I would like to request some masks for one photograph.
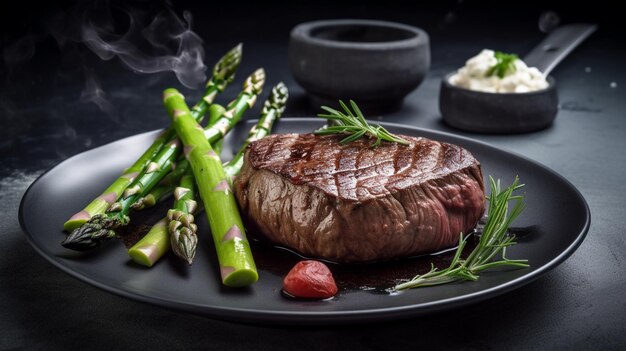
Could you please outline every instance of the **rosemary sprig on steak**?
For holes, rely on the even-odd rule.
[[[512,260],[505,257],[507,247],[516,244],[514,235],[509,235],[507,231],[510,225],[520,214],[524,208],[523,196],[513,195],[514,191],[519,189],[523,186],[516,177],[512,185],[501,192],[500,180],[496,181],[490,176],[491,195],[487,197],[489,201],[489,210],[486,222],[478,244],[466,259],[461,258],[461,254],[467,242],[467,238],[461,233],[458,247],[449,267],[439,270],[433,266],[429,272],[415,277],[409,281],[396,285],[394,289],[399,290],[444,284],[461,280],[467,280],[474,281],[478,280],[480,272],[487,269],[504,266],[523,267],[529,267],[527,260],[523,259]],[[493,257],[501,253],[501,259],[493,261]],[[514,202],[512,209],[509,213],[509,202]]]
[[[334,123],[322,129],[315,131],[315,134],[350,134],[339,142],[343,144],[352,142],[366,135],[376,139],[376,142],[370,147],[374,148],[381,144],[381,140],[398,143],[404,145],[409,145],[408,141],[389,132],[383,127],[379,125],[370,125],[366,120],[362,112],[354,101],[350,100],[352,111],[348,107],[343,101],[339,100],[339,103],[345,112],[338,111],[327,106],[320,107],[329,114],[318,114],[318,117],[324,118]]]

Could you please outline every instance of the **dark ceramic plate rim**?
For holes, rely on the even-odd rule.
[[[393,307],[365,309],[350,311],[322,311],[318,312],[296,311],[282,311],[225,307],[215,307],[139,294],[103,283],[77,271],[59,259],[48,255],[27,229],[24,217],[24,205],[35,184],[51,171],[85,152],[73,156],[46,171],[31,184],[23,196],[19,208],[19,222],[29,243],[38,253],[52,264],[66,273],[93,286],[120,296],[142,302],[173,309],[232,321],[256,323],[260,322],[312,324],[329,323],[368,322],[411,317],[436,311],[441,311],[474,303],[488,299],[520,287],[533,281],[566,260],[582,243],[589,229],[591,216],[588,205],[581,193],[564,177],[547,167],[524,156],[508,151],[501,150],[484,142],[453,134],[393,123],[381,123],[385,127],[409,130],[413,133],[424,133],[438,135],[446,138],[460,140],[466,143],[473,144],[510,155],[541,169],[553,176],[570,190],[584,207],[585,218],[583,227],[575,238],[562,252],[555,256],[548,262],[526,274],[498,285],[472,293],[439,300]],[[283,118],[279,123],[288,123],[311,122],[312,118]],[[138,136],[139,134],[115,141],[114,143]],[[110,145],[109,143],[87,151],[88,152]],[[153,131],[142,134],[155,133]]]

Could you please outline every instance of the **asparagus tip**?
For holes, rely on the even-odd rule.
[[[192,264],[195,257],[198,239],[197,235],[190,230],[180,230],[170,237],[172,241],[171,245],[174,253],[185,261],[190,265]],[[181,229],[187,229],[186,227]]]
[[[249,94],[256,95],[260,94],[262,91],[266,76],[265,77],[265,72],[263,68],[259,68],[253,72],[244,82],[243,87],[243,91]]]
[[[194,217],[190,214],[186,214],[180,211],[174,210],[170,210],[168,213],[168,219],[170,219],[169,229],[170,233],[171,246],[174,253],[191,265],[195,256],[198,240],[197,233],[197,227],[194,222]]]
[[[253,74],[257,80],[265,79],[265,72],[264,68],[261,67],[259,68],[253,72]]]
[[[114,218],[109,218],[101,215],[97,215],[81,226],[73,230],[65,239],[61,244],[63,247],[78,251],[86,251],[94,248],[100,245],[101,242],[116,237],[115,230],[122,222]]]
[[[230,82],[234,77],[236,71],[238,67],[241,62],[242,54],[242,43],[239,43],[225,54],[215,65],[213,69],[213,78],[218,79],[225,80]],[[212,79],[209,83],[211,84]]]

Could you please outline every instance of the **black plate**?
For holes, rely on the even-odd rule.
[[[259,266],[260,281],[251,288],[237,290],[222,287],[209,244],[201,246],[193,266],[188,269],[169,256],[149,270],[131,263],[121,242],[113,242],[87,255],[67,250],[59,245],[65,235],[62,231],[62,223],[102,190],[150,144],[157,132],[146,133],[120,140],[72,157],[47,172],[34,182],[23,197],[20,208],[20,223],[30,243],[39,253],[57,267],[81,280],[110,292],[137,300],[176,309],[234,321],[288,323],[337,323],[379,320],[412,316],[454,307],[486,299],[522,286],[563,262],[582,242],[589,228],[590,214],[584,198],[566,179],[540,164],[477,141],[453,135],[404,126],[382,123],[393,132],[424,137],[455,143],[468,149],[481,161],[485,175],[491,174],[508,185],[517,174],[525,185],[527,208],[514,225],[533,228],[520,242],[506,253],[509,258],[528,258],[531,268],[494,272],[485,272],[477,282],[467,282],[407,291],[392,295],[380,294],[359,290],[342,291],[339,296],[329,301],[296,301],[281,296],[282,276]],[[320,120],[309,118],[282,119],[275,128],[275,133],[308,132],[322,125]],[[244,137],[249,126],[249,122],[236,128],[225,142],[224,155],[230,155]],[[199,228],[207,228],[204,216],[200,216]]]

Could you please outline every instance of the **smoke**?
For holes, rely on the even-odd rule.
[[[193,88],[201,86],[206,79],[206,67],[203,62],[205,54],[202,39],[191,30],[192,16],[187,10],[183,14],[184,21],[169,8],[151,18],[146,24],[145,16],[139,16],[137,12],[126,11],[128,31],[121,33],[115,33],[115,19],[112,14],[106,17],[99,16],[98,22],[87,14],[80,32],[82,42],[102,60],[110,60],[117,57],[128,67],[136,72],[143,73],[173,72],[181,83],[186,87]]]
[[[156,1],[97,0],[85,2],[78,2],[70,8],[61,8],[44,16],[40,27],[31,28],[31,32],[6,44],[0,52],[1,57],[0,76],[4,77],[5,92],[7,96],[0,100],[11,100],[10,95],[28,94],[28,86],[20,80],[29,69],[29,61],[41,61],[50,48],[50,43],[56,43],[60,54],[57,60],[51,62],[50,71],[55,70],[58,81],[53,82],[47,81],[47,85],[66,84],[73,87],[77,82],[84,81],[83,89],[78,91],[75,98],[79,103],[94,104],[115,122],[120,122],[119,110],[108,97],[100,78],[108,77],[110,62],[118,61],[134,72],[142,74],[155,74],[149,79],[153,82],[172,72],[181,84],[189,88],[197,88],[204,84],[207,77],[204,63],[205,53],[202,40],[192,29],[192,15],[187,10],[178,15],[166,2]],[[40,51],[36,51],[38,44],[46,47]],[[0,111],[6,110],[5,104],[0,104]]]
[[[459,16],[462,11],[464,4],[464,0],[457,0],[450,10],[447,12],[445,14],[439,23],[439,28],[445,29],[455,24],[459,18]]]
[[[540,30],[545,33],[548,33],[555,29],[561,22],[560,17],[558,14],[552,11],[544,11],[540,16],[538,22],[538,26]]]
[[[119,123],[120,121],[118,112],[114,105],[109,102],[106,98],[106,93],[102,89],[99,83],[96,79],[92,71],[88,69],[85,69],[85,74],[86,78],[85,87],[83,91],[81,92],[80,101],[86,103],[91,102],[97,105],[101,111],[105,112],[114,121]]]

